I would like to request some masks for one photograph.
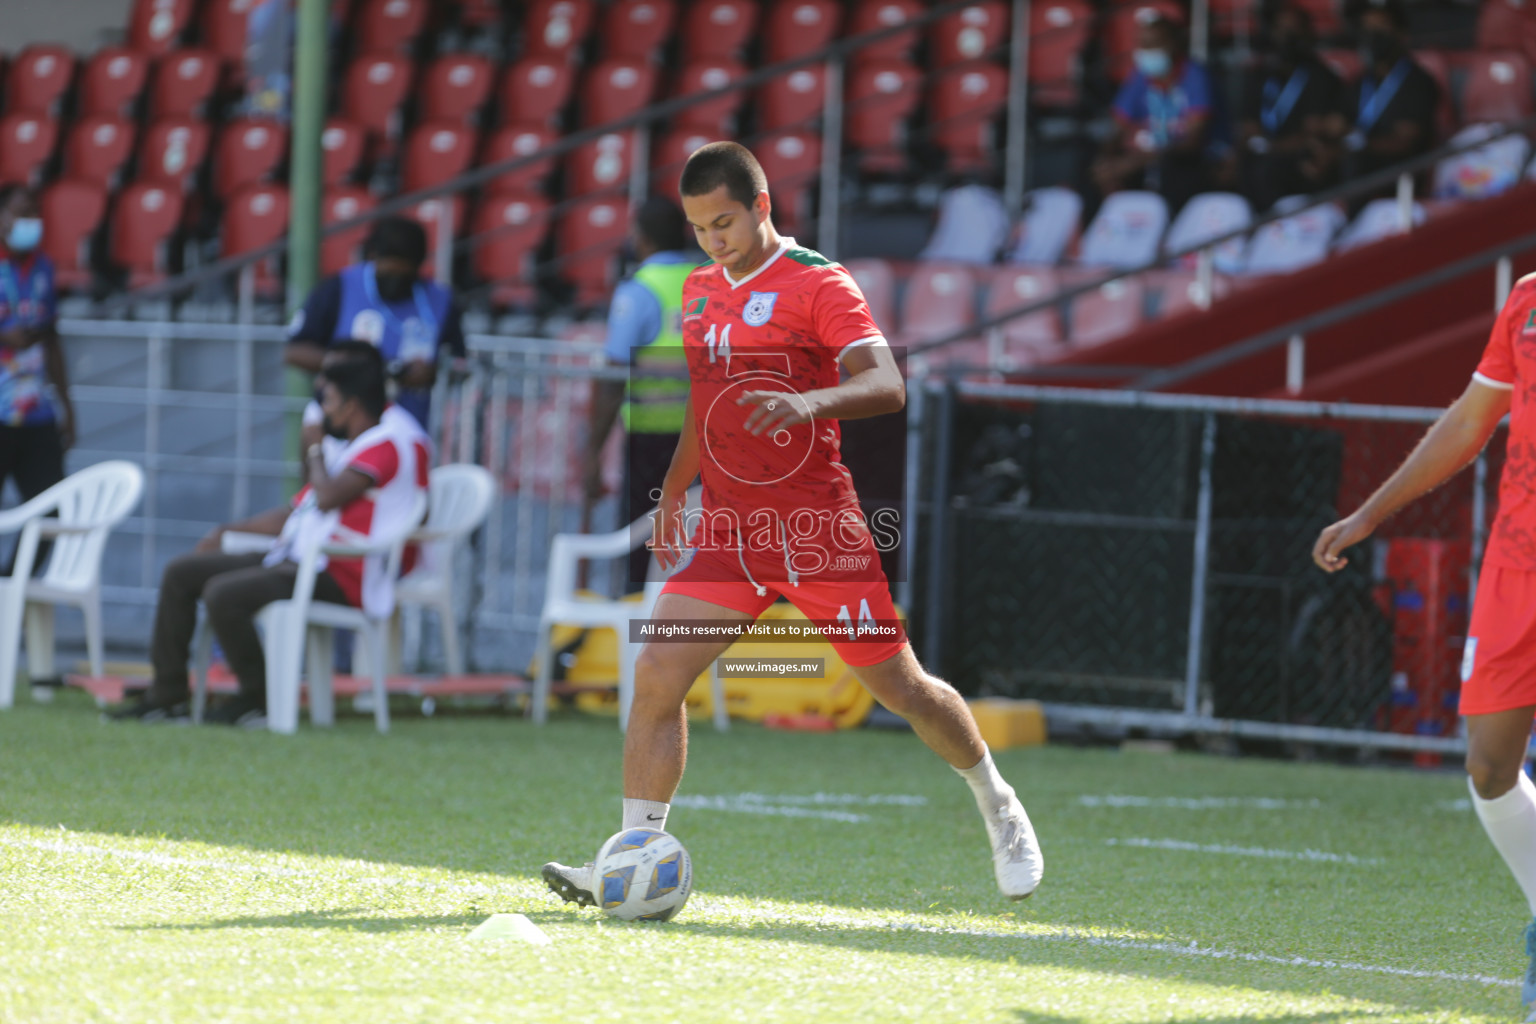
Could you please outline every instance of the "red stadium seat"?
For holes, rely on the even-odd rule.
[[[1346,27],[1340,11],[1344,4],[1335,0],[1297,0],[1298,5],[1309,14],[1314,30],[1318,37],[1329,37],[1338,34]]]
[[[735,91],[711,100],[702,101],[677,113],[671,122],[674,127],[695,129],[725,135],[733,130],[737,114],[744,98],[741,92]],[[692,63],[682,69],[674,86],[674,96],[679,97],[700,94],[724,87],[745,76],[746,71],[739,63],[729,60],[710,60]]]
[[[493,82],[494,66],[487,58],[478,55],[456,54],[441,57],[429,64],[423,74],[419,90],[421,104],[420,115],[423,119],[478,123],[480,112],[489,96]]]
[[[975,4],[931,23],[929,30],[929,60],[940,67],[982,59],[1007,60],[1009,10],[1002,0],[982,0]]]
[[[1013,367],[1025,367],[1048,361],[1065,352],[1058,310],[1053,306],[1038,312],[1013,318],[998,328],[1007,360]],[[1055,271],[1049,268],[1013,267],[1000,271],[994,279],[984,305],[983,319],[989,320],[1048,299],[1060,289]]]
[[[475,275],[491,286],[491,301],[500,306],[529,304],[535,299],[534,276],[534,260],[549,231],[550,205],[548,199],[535,195],[502,195],[484,198],[476,209],[471,230],[474,241],[471,261]]]
[[[120,47],[106,47],[99,51],[86,63],[81,77],[78,100],[80,114],[84,116],[96,115],[129,116],[147,81],[149,68],[148,61],[142,54]]]
[[[923,5],[916,0],[857,0],[845,30],[845,36],[855,36],[911,21],[923,12]],[[856,51],[857,63],[887,61],[904,61],[909,59],[919,40],[919,29],[895,33]]]
[[[756,104],[760,127],[766,131],[781,129],[807,130],[819,118],[825,105],[825,66],[820,64],[800,68],[769,80],[758,90]]]
[[[1531,69],[1525,58],[1517,52],[1467,54],[1464,60],[1466,76],[1462,102],[1463,120],[1468,123],[1517,121],[1530,117],[1533,113]]]
[[[425,27],[429,6],[426,0],[366,0],[354,19],[353,28],[362,51],[392,51],[409,49]]]
[[[168,243],[181,220],[183,202],[177,190],[145,182],[136,182],[124,188],[118,195],[110,216],[110,260],[128,272],[129,287],[135,287],[164,278],[168,266]]]
[[[407,211],[407,215],[419,221],[427,231],[428,253],[423,271],[429,276],[433,276],[442,220],[448,217],[453,239],[459,239],[464,225],[465,201],[463,195],[452,195],[424,200]]]
[[[1439,89],[1439,101],[1436,116],[1436,128],[1440,138],[1447,138],[1456,131],[1456,112],[1451,85],[1451,68],[1452,58],[1446,51],[1420,50],[1412,53],[1413,58],[1435,81]]]
[[[822,150],[820,137],[814,134],[786,132],[760,141],[753,147],[768,180],[776,225],[789,234],[799,234],[809,228],[809,210],[812,187],[819,181]]]
[[[544,124],[510,125],[495,132],[486,141],[479,159],[479,166],[488,166],[518,157],[530,156],[551,144],[556,138],[555,132]],[[494,178],[484,186],[487,194],[523,192],[542,192],[554,165],[554,158],[545,158]]]
[[[715,59],[738,59],[757,28],[758,8],[755,0],[693,0],[682,21],[681,40],[681,56],[687,62]]]
[[[452,121],[420,122],[412,131],[407,139],[403,152],[402,185],[405,192],[412,192],[446,182],[463,173],[472,164],[477,140],[474,131],[460,123]]]
[[[1192,270],[1174,269],[1146,273],[1143,277],[1147,288],[1156,293],[1156,316],[1160,318],[1172,316],[1199,307],[1200,287],[1196,273]],[[1213,274],[1211,284],[1211,294],[1207,304],[1224,298],[1232,289],[1228,278],[1219,274]]]
[[[1185,20],[1183,9],[1173,0],[1140,0],[1114,7],[1106,17],[1101,38],[1102,51],[1109,77],[1118,84],[1128,77],[1133,69],[1133,52],[1137,45],[1143,11],[1155,12],[1178,24],[1183,24]]]
[[[561,218],[556,231],[557,259],[561,276],[575,286],[578,305],[593,306],[605,301],[613,284],[615,258],[627,234],[627,201],[621,198],[603,198],[583,201],[569,209]]]
[[[41,181],[46,163],[52,158],[58,137],[58,123],[45,115],[29,113],[11,113],[0,119],[0,185],[18,183],[34,187]]]
[[[1088,41],[1093,23],[1093,11],[1084,0],[1050,0],[1031,5],[1028,77],[1031,103],[1046,108],[1073,108],[1080,102],[1082,77],[1081,54]]]
[[[143,182],[184,190],[203,164],[209,149],[209,128],[205,123],[186,118],[167,118],[155,121],[141,136],[138,159],[138,177]]]
[[[627,184],[632,165],[631,133],[626,131],[603,135],[570,151],[565,158],[563,172],[566,197],[571,198],[582,197],[596,191],[620,189]]]
[[[763,31],[766,62],[772,63],[818,52],[828,46],[837,35],[842,19],[842,6],[833,0],[776,0],[767,12]]]
[[[196,0],[135,0],[128,27],[128,47],[152,57],[169,52],[176,47],[193,14]]]
[[[1137,278],[1125,278],[1109,282],[1074,299],[1071,305],[1071,342],[1074,347],[1089,347],[1121,336],[1133,330],[1143,322],[1144,291],[1142,282]],[[1080,275],[1067,281],[1090,279],[1092,275]]]
[[[634,114],[650,104],[655,91],[656,75],[653,66],[632,60],[605,60],[592,65],[583,78],[580,102],[582,127],[590,127],[600,125]]]
[[[47,187],[39,198],[40,209],[46,228],[41,248],[55,265],[57,285],[64,290],[74,290],[87,287],[92,283],[91,260],[91,237],[100,227],[106,211],[107,190],[98,183],[71,179],[62,179]]]
[[[80,119],[71,125],[65,142],[64,159],[64,172],[67,177],[107,188],[115,187],[121,170],[131,156],[136,136],[136,126],[122,117],[107,115],[92,115]]]
[[[406,57],[393,54],[370,53],[356,58],[347,70],[343,86],[342,115],[363,128],[374,146],[387,145],[399,132],[401,109],[411,90],[413,75],[412,64]]]
[[[288,231],[290,210],[289,194],[284,186],[268,183],[245,185],[225,206],[222,227],[222,256],[229,257],[258,250],[284,237]],[[257,293],[270,294],[281,289],[280,256],[273,254],[254,263]]]
[[[220,64],[218,58],[212,51],[201,49],[186,49],[168,53],[157,62],[152,75],[149,109],[151,117],[188,116],[200,116],[218,85]]]
[[[912,65],[895,61],[880,61],[860,64],[850,75],[845,112],[846,137],[851,145],[860,150],[860,163],[867,171],[900,171],[908,165],[905,148],[907,138],[906,123],[920,99],[921,73]]]
[[[248,19],[252,10],[258,6],[257,0],[205,0],[199,24],[202,44],[215,53],[227,69],[236,69],[238,78],[244,61],[247,38]]]
[[[652,170],[651,183],[653,192],[676,201],[682,171],[689,156],[701,146],[713,141],[721,140],[722,136],[679,127],[652,141]],[[753,147],[758,156],[762,156],[760,148]]]
[[[933,140],[944,151],[949,169],[955,171],[986,169],[991,166],[996,140],[995,122],[1007,103],[1008,74],[1001,66],[990,63],[979,62],[941,72],[934,76],[929,98],[929,114]]]
[[[671,36],[677,13],[676,0],[618,0],[605,9],[603,21],[603,56],[610,58],[622,58],[649,59]]]
[[[352,177],[362,159],[367,135],[360,126],[343,118],[329,118],[322,134],[323,166],[323,181],[328,186],[338,184]]]
[[[884,260],[871,258],[851,259],[844,264],[863,294],[876,324],[888,339],[896,337],[896,309],[897,281],[895,272],[890,263]]]
[[[76,60],[72,52],[62,46],[50,44],[33,44],[19,52],[11,65],[5,94],[8,113],[52,114],[57,112],[63,96],[68,89],[76,66]]]
[[[901,304],[901,341],[908,345],[939,338],[976,322],[977,282],[973,269],[964,265],[939,263],[920,263],[908,279]]]
[[[326,227],[355,219],[373,209],[376,201],[367,190],[357,186],[342,186],[327,190],[322,199],[322,225]],[[321,274],[328,277],[336,274],[359,259],[361,246],[369,230],[365,223],[324,238],[321,243]]]
[[[229,122],[222,131],[216,145],[213,173],[214,194],[221,200],[228,199],[244,186],[267,180],[279,166],[287,151],[288,129],[281,123],[265,119],[241,118]]]
[[[590,31],[595,18],[595,5],[593,0],[536,0],[527,10],[523,23],[523,35],[526,54],[569,60],[574,51],[581,46]]]
[[[562,113],[569,102],[574,83],[574,73],[570,64],[546,57],[535,56],[522,59],[507,69],[498,88],[502,124],[538,124],[557,126]]]
[[[1483,0],[1476,26],[1476,45],[1478,49],[1494,51],[1515,50],[1523,54],[1528,62],[1536,63],[1536,14],[1524,0]]]

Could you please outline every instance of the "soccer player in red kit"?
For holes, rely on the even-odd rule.
[[[782,594],[814,622],[829,624],[828,639],[880,703],[909,720],[920,738],[968,782],[987,825],[997,885],[1006,896],[1021,900],[1037,888],[1044,866],[1025,808],[996,769],[967,705],[953,687],[923,670],[901,631],[871,533],[839,451],[839,421],[896,412],[905,404],[904,381],[860,291],[846,269],[776,233],[767,183],[757,159],[739,144],[722,142],[702,146],[687,161],[680,184],[684,212],[711,263],[691,273],[684,287],[682,325],[691,383],[688,418],[662,489],[652,545],[663,568],[674,569],[657,602],[653,618],[745,626]],[[695,679],[731,645],[722,641],[650,642],[638,654],[634,698],[625,739],[623,827],[664,828],[687,755],[685,696]],[[584,906],[595,902],[592,864],[572,868],[551,862],[542,871],[552,891]],[[684,523],[685,492],[697,475],[703,479],[703,510],[696,523]]]
[[[1345,567],[1342,551],[1370,536],[1379,524],[1407,504],[1459,472],[1475,458],[1507,412],[1511,416],[1506,462],[1501,479],[1498,512],[1484,558],[1462,661],[1460,711],[1465,720],[1468,749],[1466,761],[1472,804],[1485,830],[1514,875],[1536,917],[1536,787],[1522,770],[1536,714],[1536,445],[1536,274],[1517,282],[1495,324],[1481,361],[1466,390],[1430,429],[1400,468],[1355,513],[1324,529],[1314,547],[1313,560],[1328,573]],[[1526,952],[1531,961],[1524,978],[1522,997],[1532,1021],[1536,1021],[1536,923],[1525,930]]]

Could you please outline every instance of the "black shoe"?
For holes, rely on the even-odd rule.
[[[191,720],[188,694],[168,694],[151,688],[143,693],[134,702],[122,704],[105,713],[103,717],[105,721],[137,721],[143,723],[184,723]]]
[[[206,724],[222,725],[252,729],[265,728],[267,724],[265,700],[261,697],[243,693],[237,693],[203,715]]]

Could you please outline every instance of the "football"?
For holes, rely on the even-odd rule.
[[[651,828],[637,827],[621,831],[607,840],[597,854],[595,865],[598,904],[607,915],[624,920],[668,921],[683,908],[691,892],[692,880],[691,860],[681,841],[669,833]]]

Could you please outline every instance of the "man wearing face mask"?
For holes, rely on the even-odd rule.
[[[247,520],[212,530],[190,553],[169,561],[163,575],[152,635],[153,684],[140,698],[108,713],[111,720],[153,722],[183,719],[189,715],[188,657],[200,601],[239,684],[239,692],[204,716],[209,723],[251,727],[265,725],[265,659],[254,618],[266,604],[292,596],[301,550],[318,535],[360,535],[393,530],[416,508],[416,498],[427,486],[429,457],[423,434],[385,416],[385,365],[375,345],[347,340],[327,351],[320,380],[324,441],[307,452],[309,484],[295,498],[292,508],[275,508]],[[368,608],[371,614],[387,614],[393,600],[393,581],[387,578],[381,559],[329,558],[315,579],[314,600]],[[226,530],[274,536],[276,545],[266,554],[224,554],[220,545]],[[408,550],[401,572],[409,571],[415,553]]]
[[[1092,169],[1093,180],[1102,196],[1122,189],[1143,188],[1160,192],[1175,212],[1189,197],[1211,186],[1207,159],[1216,111],[1215,95],[1209,73],[1203,65],[1185,56],[1182,30],[1153,8],[1138,10],[1138,47],[1134,53],[1135,69],[1121,87],[1112,109],[1118,129],[1108,141]]]
[[[1352,178],[1378,171],[1428,151],[1436,142],[1435,116],[1441,93],[1433,77],[1413,60],[1408,49],[1406,13],[1399,0],[1368,0],[1356,8],[1355,19],[1360,41],[1363,74],[1349,97],[1345,117],[1336,118],[1334,130],[1343,140],[1345,178]],[[1382,194],[1394,192],[1393,186],[1385,186]]]
[[[1257,209],[1266,209],[1283,196],[1314,193],[1335,183],[1337,176],[1337,141],[1329,130],[1345,112],[1345,86],[1339,77],[1316,56],[1313,27],[1307,11],[1288,2],[1272,8],[1268,25],[1272,53],[1250,93],[1239,131],[1246,191]]]
[[[53,265],[46,255],[38,251],[44,227],[36,201],[30,191],[18,184],[0,188],[0,491],[10,478],[25,502],[64,478],[64,452],[73,444],[75,416],[70,398],[64,357],[55,324],[56,306]],[[46,549],[39,550],[38,565],[45,564]]]
[[[327,346],[350,339],[367,341],[380,348],[395,392],[392,399],[428,429],[431,391],[441,362],[463,359],[465,350],[460,313],[446,286],[419,278],[427,252],[426,234],[419,222],[403,217],[387,217],[376,222],[363,249],[366,260],[319,284],[289,326],[285,360],[290,365],[312,373],[318,372]]]

